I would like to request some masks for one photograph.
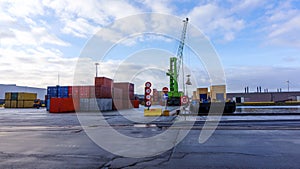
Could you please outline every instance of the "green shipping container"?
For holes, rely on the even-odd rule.
[[[18,93],[11,93],[11,100],[18,100]]]

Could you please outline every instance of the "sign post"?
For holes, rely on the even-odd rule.
[[[164,92],[164,96],[163,97],[165,101],[165,110],[167,110],[167,106],[168,94],[169,89],[167,87],[163,87],[162,90]]]

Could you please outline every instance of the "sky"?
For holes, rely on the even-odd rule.
[[[160,13],[184,19],[188,17],[190,26],[199,29],[216,51],[224,70],[228,92],[244,92],[244,87],[249,86],[250,91],[255,91],[257,86],[275,91],[279,88],[287,92],[288,82],[291,90],[300,90],[300,32],[300,2],[296,0],[263,1],[257,0],[226,0],[222,1],[212,0],[195,1],[191,0],[163,0],[159,1],[141,0],[130,1],[122,0],[118,1],[92,0],[79,1],[65,0],[43,0],[11,1],[1,0],[0,8],[0,84],[16,84],[20,86],[28,86],[44,88],[58,84],[63,85],[74,85],[74,76],[78,67],[78,63],[89,43],[97,32],[104,31],[102,38],[119,38],[119,34],[106,28],[127,17],[145,13]],[[159,23],[159,27],[167,25],[178,35],[175,39],[159,36],[128,37],[112,49],[107,55],[106,59],[98,60],[89,60],[86,64],[86,71],[94,74],[95,62],[100,62],[99,72],[100,76],[106,76],[121,81],[129,80],[136,83],[136,90],[140,93],[143,81],[150,80],[158,89],[169,84],[164,72],[168,70],[168,57],[177,53],[178,41],[182,28],[182,22],[172,28],[172,23]],[[192,75],[193,88],[210,86],[210,77],[202,63],[197,63],[193,61],[194,54],[186,47],[184,53],[185,59],[185,67],[193,67],[186,71]],[[137,18],[134,23],[120,28],[126,30],[129,35],[139,31],[144,25],[144,21]],[[143,69],[144,64],[136,64],[138,60],[151,66],[162,64],[154,69]],[[149,48],[153,49],[150,53],[162,57],[149,61]],[[194,35],[187,29],[187,43]],[[93,82],[91,77],[88,82],[83,80],[83,84],[89,84]],[[118,76],[111,74],[119,68]],[[124,61],[124,58],[132,58]],[[200,69],[192,69],[196,67]]]

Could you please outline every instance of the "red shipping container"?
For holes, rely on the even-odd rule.
[[[50,103],[51,103],[50,106],[49,112],[52,113],[60,113],[75,112],[75,108],[74,106],[73,99],[71,98],[51,98]],[[80,103],[76,103],[78,107],[79,104]]]
[[[105,77],[95,77],[95,87],[102,86],[108,87],[112,88],[113,86],[113,80]]]
[[[79,86],[79,97],[82,98],[90,98],[90,90],[91,86]]]
[[[96,98],[112,98],[112,88],[103,86],[98,86],[96,87],[95,88],[95,94]]]
[[[69,97],[78,98],[79,96],[79,88],[81,87],[77,86],[70,86],[69,85],[68,92]]]
[[[134,99],[134,84],[127,82],[124,82],[120,83],[114,83],[114,87],[117,88],[122,89],[123,94],[122,98],[125,99],[135,100]]]

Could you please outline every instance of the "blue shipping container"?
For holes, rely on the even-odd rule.
[[[52,98],[53,97],[58,97],[58,87],[60,86],[54,86],[52,87],[48,87],[47,90],[48,99]]]
[[[49,111],[50,107],[50,99],[47,99],[46,104],[46,110]]]
[[[61,86],[59,87],[58,88],[58,97],[61,98],[68,98],[69,97],[68,90],[69,87],[67,86]]]
[[[66,98],[70,97],[68,95],[68,86],[50,86],[52,87],[48,87],[47,90],[47,94],[49,99],[52,98]]]

